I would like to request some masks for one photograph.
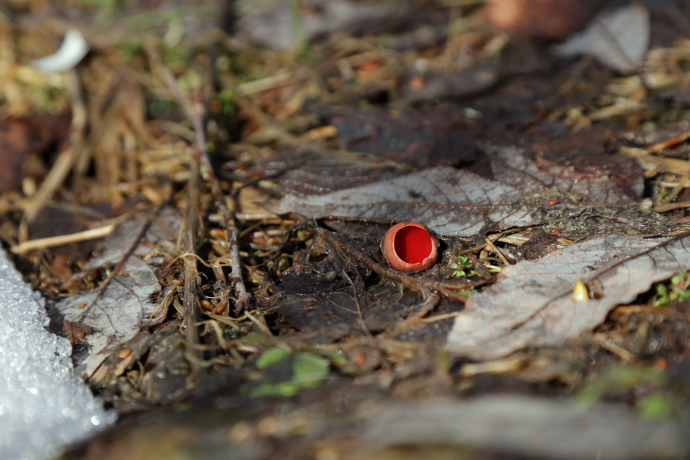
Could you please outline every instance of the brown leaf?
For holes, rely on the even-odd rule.
[[[12,188],[20,184],[25,175],[23,167],[26,156],[32,152],[43,152],[67,136],[69,128],[69,118],[61,116],[36,116],[28,119],[5,119],[0,124],[0,192]]]
[[[690,237],[686,236],[656,240],[614,235],[604,235],[599,237],[555,251],[536,261],[524,261],[504,269],[497,283],[487,290],[471,296],[464,311],[456,318],[455,324],[448,338],[448,348],[452,353],[479,360],[500,358],[527,346],[556,346],[593,328],[604,321],[609,311],[616,306],[630,302],[639,294],[647,291],[653,283],[669,278],[675,273],[690,270]],[[588,285],[591,300],[576,302],[573,298],[573,288],[578,277]]]
[[[499,146],[492,146],[484,149],[491,159],[491,166],[495,180],[516,188],[526,195],[541,193],[551,188],[556,188],[582,195],[588,195],[602,204],[616,206],[633,201],[621,191],[618,185],[606,175],[593,176],[575,172],[572,168],[555,164],[546,164],[542,167],[527,157],[521,149],[513,147]]]
[[[297,197],[289,194],[277,204],[270,207],[270,211],[279,214],[294,212],[313,218],[334,217],[356,219],[389,224],[394,221],[413,221],[423,223],[441,236],[468,237],[484,231],[531,225],[536,223],[528,210],[514,205],[521,199],[521,193],[513,187],[487,180],[468,172],[447,167],[437,167],[369,185],[318,196]]]
[[[65,321],[78,322],[95,330],[85,338],[89,348],[85,355],[76,357],[76,375],[90,376],[110,354],[117,350],[122,343],[133,338],[141,328],[155,324],[150,318],[157,306],[149,302],[148,298],[151,293],[161,289],[154,272],[148,265],[136,256],[130,256],[122,268],[121,275],[115,277],[104,287],[81,294],[72,296],[59,302],[56,307],[64,316]]]
[[[80,273],[74,275],[73,279],[81,278],[90,271],[109,265],[121,266],[118,273],[99,288],[64,299],[56,305],[66,321],[80,323],[94,330],[84,339],[89,346],[87,353],[74,357],[77,365],[76,373],[90,377],[107,357],[116,350],[125,342],[135,337],[141,328],[156,324],[163,320],[152,321],[151,316],[157,308],[156,303],[150,302],[149,297],[152,293],[159,291],[161,287],[153,270],[149,265],[134,254],[141,248],[148,253],[151,249],[140,241],[145,234],[148,240],[156,241],[166,235],[165,230],[157,227],[168,227],[163,221],[171,219],[170,225],[175,225],[175,213],[167,214],[163,211],[156,220],[158,223],[150,226],[148,219],[133,219],[120,224],[116,230],[105,239],[103,252],[91,260]]]
[[[394,102],[395,107],[403,107],[420,103],[438,98],[459,97],[467,97],[478,94],[491,88],[500,80],[502,70],[500,60],[493,59],[465,69],[445,71],[433,69],[425,72],[421,82],[418,76],[419,71],[410,71],[408,77],[403,82],[399,90],[399,99]]]
[[[93,333],[93,328],[79,322],[64,321],[62,328],[62,333],[72,344],[76,344],[83,343],[83,339],[89,334]]]
[[[274,190],[281,194],[289,193],[299,195],[321,194],[363,185],[400,176],[410,169],[405,166],[388,161],[350,153],[329,153],[291,148],[286,148],[253,164],[249,161],[228,162],[220,169],[220,175],[228,179],[248,182],[260,177],[272,178],[278,185]]]
[[[382,110],[369,110],[365,111],[354,111],[331,117],[331,123],[337,127],[339,138],[343,146],[349,150],[365,153],[409,164],[417,168],[421,168],[439,165],[473,161],[476,157],[474,150],[475,135],[480,130],[476,122],[465,117],[458,111],[447,110],[424,113],[403,113],[394,119]]]
[[[369,4],[344,0],[311,0],[300,4],[302,26],[301,31],[305,39],[311,40],[325,35],[346,32],[352,34],[385,30],[398,26],[404,21],[408,8],[401,5]],[[242,1],[242,8],[246,13],[239,19],[238,28],[241,36],[247,36],[249,40],[261,46],[279,50],[290,50],[298,41],[294,33],[289,0],[265,1]]]

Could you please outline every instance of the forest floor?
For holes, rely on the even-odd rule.
[[[690,94],[690,25],[685,2],[610,2],[608,11],[598,2],[525,2],[505,20],[505,1],[419,0],[402,1],[344,0],[202,2],[14,0],[0,9],[0,239],[27,281],[46,299],[51,331],[72,342],[75,372],[118,417],[118,423],[65,453],[63,459],[318,459],[679,458],[684,451],[690,392]],[[424,224],[437,241],[438,261],[426,271],[402,272],[390,267],[381,246],[389,227],[406,221]]]

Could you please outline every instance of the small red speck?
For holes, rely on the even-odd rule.
[[[418,91],[422,89],[425,85],[424,79],[420,77],[415,77],[411,79],[409,84],[411,89],[415,91]]]
[[[219,113],[221,112],[223,107],[221,102],[217,100],[215,100],[211,102],[210,106],[210,110],[214,113]]]
[[[554,229],[550,229],[550,232],[553,234],[560,234],[561,232],[560,230]]]
[[[380,66],[380,62],[376,60],[375,61],[371,61],[361,65],[357,68],[362,72],[371,72],[376,70],[381,67]]]
[[[362,366],[365,362],[366,358],[364,354],[363,353],[359,353],[355,358],[354,363],[358,366]]]
[[[304,306],[305,311],[306,310],[311,308],[312,307],[317,303],[313,301],[309,301],[311,302],[307,302]]]
[[[661,358],[662,359],[658,359],[655,363],[655,367],[660,370],[664,370],[668,368],[669,363],[667,359]]]
[[[559,202],[559,200],[551,200],[547,203],[552,206],[558,204]]]

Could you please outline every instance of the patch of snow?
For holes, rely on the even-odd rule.
[[[69,445],[85,438],[115,421],[117,415],[111,411],[106,411],[84,383],[74,376],[71,359],[71,346],[68,340],[54,335],[45,329],[49,322],[42,300],[23,280],[4,251],[0,248],[0,428],[0,457],[4,460],[27,460],[57,456]]]

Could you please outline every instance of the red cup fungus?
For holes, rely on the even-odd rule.
[[[390,228],[384,238],[382,245],[383,254],[391,267],[397,270],[405,272],[413,272],[426,270],[435,264],[438,258],[437,239],[424,224],[411,222],[397,224]]]

